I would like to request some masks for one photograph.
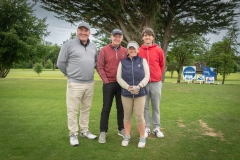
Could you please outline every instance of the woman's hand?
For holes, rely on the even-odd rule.
[[[139,93],[140,87],[138,86],[129,86],[128,91],[132,94],[133,94],[137,95]]]

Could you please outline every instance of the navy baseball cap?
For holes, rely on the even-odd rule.
[[[119,29],[117,28],[113,30],[111,34],[112,35],[118,34],[123,35],[123,32]]]

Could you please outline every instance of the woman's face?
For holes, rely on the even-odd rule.
[[[133,58],[133,57],[137,56],[138,52],[138,49],[135,49],[135,48],[131,46],[127,51],[129,55],[129,58]]]

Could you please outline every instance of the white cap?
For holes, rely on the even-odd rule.
[[[79,24],[78,27],[78,28],[83,27],[88,28],[86,29],[90,30],[90,27],[88,23],[83,22]]]
[[[127,49],[131,48],[129,47],[134,47],[136,49],[140,48],[139,47],[138,43],[133,41],[130,41],[127,46]]]

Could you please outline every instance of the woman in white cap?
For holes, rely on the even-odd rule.
[[[122,88],[121,93],[121,97],[124,110],[124,122],[125,136],[122,142],[122,146],[128,146],[131,137],[130,134],[132,122],[132,118],[133,108],[134,107],[136,122],[140,136],[139,140],[138,147],[141,148],[145,147],[146,141],[144,135],[145,129],[144,108],[147,92],[145,86],[147,85],[150,76],[149,67],[146,60],[138,56],[139,47],[138,43],[134,41],[130,41],[127,46],[128,57],[124,59],[119,63],[117,73],[117,81]]]

